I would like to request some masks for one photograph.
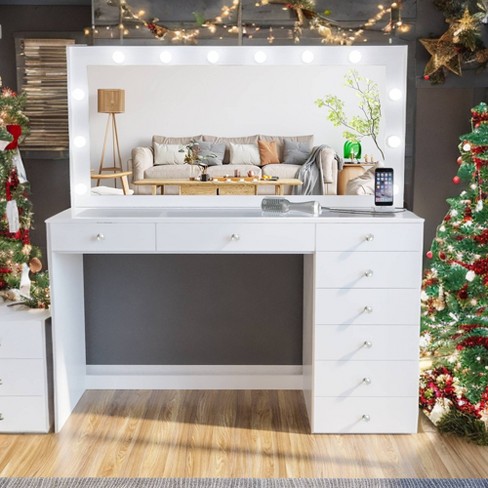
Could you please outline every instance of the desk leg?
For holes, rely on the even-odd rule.
[[[49,252],[49,270],[51,286],[52,308],[53,364],[54,405],[55,415],[55,431],[59,432],[70,415],[84,392],[86,387],[85,321],[84,308],[83,263],[83,254],[68,254]]]
[[[157,187],[157,185],[152,185],[151,188],[151,195],[156,195]]]
[[[283,195],[283,185],[279,184],[280,185],[275,185],[275,195]]]

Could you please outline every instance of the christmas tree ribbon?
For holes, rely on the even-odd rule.
[[[7,131],[13,136],[13,140],[5,147],[5,150],[13,150],[17,148],[18,146],[18,141],[22,133],[22,129],[20,125],[16,124],[10,124],[6,126]]]

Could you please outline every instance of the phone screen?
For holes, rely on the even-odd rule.
[[[393,205],[393,168],[377,168],[375,171],[375,205],[384,206],[389,205]]]

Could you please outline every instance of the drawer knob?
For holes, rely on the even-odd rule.
[[[370,385],[372,382],[371,378],[367,377],[365,377],[364,379],[363,377],[362,383],[366,385]]]
[[[361,417],[364,422],[369,422],[371,419],[370,415],[366,414],[363,414],[362,417]]]
[[[0,413],[0,421],[4,420],[4,418],[3,414]]]
[[[373,311],[373,307],[369,306],[365,306],[363,310],[366,313],[372,313]]]
[[[101,241],[105,239],[105,238],[104,234],[100,233],[98,233],[96,237],[97,242],[98,241]]]
[[[240,239],[240,238],[239,234],[233,233],[231,236],[231,240],[234,241],[239,241]]]
[[[365,236],[365,240],[368,242],[369,242],[373,241],[375,237],[374,234],[368,234]]]
[[[374,271],[370,269],[366,271],[365,270],[364,275],[365,277],[369,278],[373,277],[374,272],[372,272]]]
[[[365,348],[372,348],[373,344],[371,341],[364,341],[363,346]]]

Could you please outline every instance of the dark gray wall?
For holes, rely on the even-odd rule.
[[[296,256],[87,256],[85,285],[87,317],[88,359],[93,364],[135,363],[242,364],[297,364],[301,362],[301,288],[302,258]],[[462,190],[450,182],[456,171],[457,145],[460,134],[469,130],[469,109],[486,95],[487,74],[476,76],[469,71],[461,78],[450,76],[444,87],[432,87],[420,78],[428,55],[418,43],[413,39],[410,44],[407,151],[407,176],[413,183],[406,191],[409,207],[426,219],[426,248],[430,245],[435,229],[447,210],[446,198]],[[7,86],[16,87],[14,36],[16,32],[78,32],[91,23],[90,6],[2,6],[0,0],[0,23],[4,32],[0,44],[0,75]],[[69,206],[69,173],[67,160],[26,160],[26,167],[32,188],[36,227],[32,234],[33,242],[45,249],[44,219]],[[443,32],[446,26],[442,15],[433,8],[431,1],[418,2],[416,25],[410,39]]]

